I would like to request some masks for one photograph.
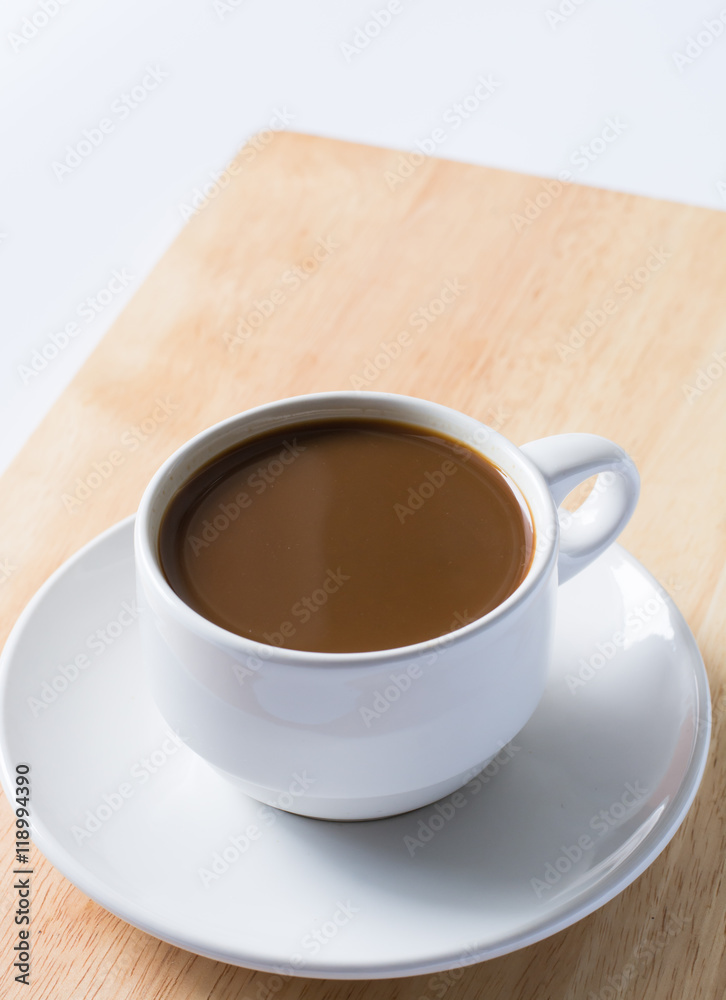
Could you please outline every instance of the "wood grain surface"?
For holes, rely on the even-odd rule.
[[[52,571],[88,540],[135,509],[149,476],[180,443],[214,422],[261,402],[311,391],[358,387],[422,396],[461,409],[495,426],[517,444],[558,431],[588,431],[608,436],[629,450],[642,474],[642,499],[621,540],[676,599],[697,639],[709,673],[714,709],[714,734],[709,763],[694,806],[674,839],[645,874],[601,910],[547,940],[504,957],[458,971],[440,985],[429,977],[352,983],[276,977],[214,962],[168,946],[110,915],[39,858],[34,882],[32,986],[25,988],[12,980],[11,811],[3,799],[0,996],[37,998],[270,1000],[351,998],[531,1000],[720,998],[724,991],[726,680],[726,216],[719,213],[493,170],[298,135],[278,134],[260,153],[239,155],[224,190],[198,210],[0,481],[0,604],[3,642],[23,606]],[[112,451],[122,456],[112,474],[93,488],[84,483]],[[640,944],[637,974],[623,975]]]

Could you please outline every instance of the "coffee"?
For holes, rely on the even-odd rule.
[[[505,474],[477,453],[440,434],[409,425],[373,419],[352,418],[293,425],[246,442],[210,461],[178,490],[166,508],[159,534],[159,557],[169,585],[191,608],[221,627],[257,642],[316,652],[355,652],[395,648],[441,636],[491,611],[518,587],[530,566],[534,536],[527,504]]]

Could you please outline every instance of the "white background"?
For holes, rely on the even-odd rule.
[[[181,206],[228,161],[249,136],[267,125],[277,108],[292,116],[289,129],[409,150],[443,123],[448,109],[472,93],[480,76],[497,81],[496,92],[458,128],[449,125],[437,155],[546,176],[568,169],[582,183],[722,209],[726,207],[726,4],[680,0],[526,0],[510,3],[476,0],[395,0],[389,25],[363,30],[372,13],[387,6],[354,0],[227,0],[66,0],[5,0],[0,11],[0,288],[0,468],[4,467],[61,392],[183,224]],[[106,116],[114,126],[80,163],[59,178],[57,165]],[[77,311],[106,286],[115,269],[134,277],[89,323]],[[73,320],[79,332],[41,371],[28,375],[33,357]],[[115,101],[142,84],[149,66],[165,77],[124,119]],[[618,122],[619,133],[592,162],[576,151],[601,135],[609,119]]]

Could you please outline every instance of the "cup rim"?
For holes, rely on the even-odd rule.
[[[134,543],[137,572],[141,572],[145,583],[150,583],[168,611],[199,637],[240,654],[301,665],[367,664],[408,658],[434,652],[441,647],[473,636],[492,627],[531,599],[547,577],[556,559],[559,524],[553,499],[541,471],[520,449],[497,431],[475,418],[449,407],[422,398],[392,393],[351,390],[335,390],[287,397],[250,408],[216,423],[188,439],[162,463],[144,490],[135,519]],[[249,425],[303,404],[322,407],[320,420],[334,413],[324,413],[333,402],[347,409],[361,410],[360,414],[375,420],[374,410],[401,408],[399,422],[427,427],[421,421],[405,415],[403,409],[426,408],[441,420],[484,430],[484,444],[509,456],[530,481],[526,490],[520,481],[514,480],[529,509],[533,530],[533,553],[529,568],[517,588],[503,601],[484,615],[441,635],[404,646],[356,652],[318,652],[278,646],[247,638],[212,622],[184,602],[167,582],[158,557],[157,531],[152,544],[151,520],[159,504],[159,494],[172,476],[180,471],[191,453],[209,449],[179,479],[171,495],[216,454],[212,444],[222,433]],[[499,467],[486,452],[456,434],[444,432],[470,449],[479,450],[483,457]],[[309,417],[291,415],[278,425],[313,422]],[[265,431],[247,432],[239,435],[239,444]],[[380,414],[379,419],[394,422],[398,418]],[[170,501],[163,501],[157,524]],[[228,445],[220,448],[217,453],[227,450]]]

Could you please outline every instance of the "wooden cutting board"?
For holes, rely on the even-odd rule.
[[[715,733],[711,757],[696,803],[673,842],[638,881],[596,913],[550,939],[505,957],[466,969],[448,985],[447,999],[567,1000],[629,996],[650,1000],[721,997],[726,980],[722,918],[726,909],[724,785],[726,777],[726,571],[726,216],[715,212],[476,167],[293,134],[277,134],[264,148],[242,151],[206,204],[190,205],[188,224],[0,481],[0,603],[3,641],[22,608],[47,576],[82,544],[135,509],[153,470],[185,439],[218,420],[264,401],[312,391],[357,387],[418,395],[461,409],[495,426],[516,443],[563,431],[590,431],[610,437],[630,451],[642,474],[642,500],[621,541],[659,578],[681,607],[701,647],[711,679]],[[108,914],[42,861],[35,876],[33,985],[27,990],[12,981],[11,811],[4,800],[1,812],[4,859],[1,918],[3,995],[37,998],[289,998],[440,997],[426,976],[365,984],[281,979],[200,958],[162,943]],[[639,962],[637,980],[621,978],[639,943],[650,957]],[[678,935],[658,937],[675,914],[685,921]]]

